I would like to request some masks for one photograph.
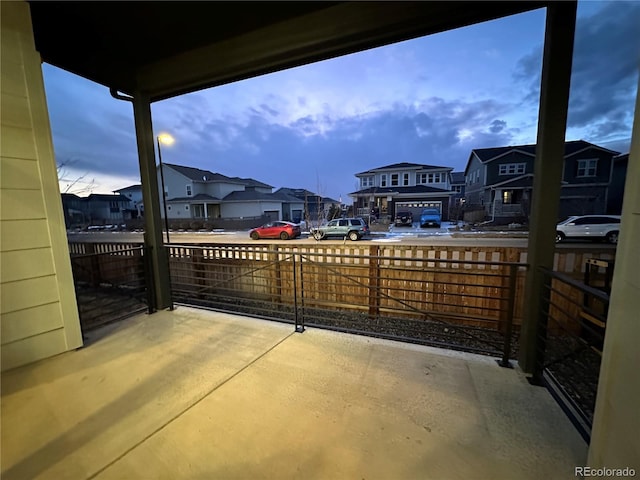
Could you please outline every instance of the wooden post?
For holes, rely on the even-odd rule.
[[[379,290],[380,284],[380,274],[379,257],[379,247],[375,245],[369,246],[369,316],[370,320],[374,320],[379,317],[380,307],[380,294]]]
[[[564,160],[566,121],[567,117],[576,15],[577,1],[566,1],[548,4],[547,14],[541,84],[537,147],[534,167],[533,202],[530,220],[530,230],[528,248],[528,262],[530,266],[527,276],[525,298],[527,303],[521,333],[519,356],[519,364],[524,372],[533,373],[539,352],[537,343],[540,323],[544,321],[542,301],[544,292],[544,277],[539,267],[552,269],[555,249],[555,237]]]

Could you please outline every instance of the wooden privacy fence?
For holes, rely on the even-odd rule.
[[[474,328],[479,327],[503,332],[507,324],[517,329],[522,320],[525,301],[524,290],[527,255],[526,249],[514,247],[476,247],[377,245],[360,243],[338,244],[305,243],[292,241],[282,244],[259,244],[169,245],[172,291],[176,301],[286,321],[326,326],[336,322],[350,330],[367,330],[382,317],[426,322],[433,321]],[[586,258],[612,259],[611,250],[591,249],[587,251],[557,251],[553,269],[577,279],[582,278]],[[78,243],[69,245],[72,252],[86,254],[94,252],[107,253],[141,244]],[[558,297],[554,302],[566,315],[567,321],[580,313],[575,301]],[[403,337],[407,328],[397,329]]]

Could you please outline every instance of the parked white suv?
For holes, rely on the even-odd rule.
[[[556,243],[571,238],[599,240],[605,240],[610,243],[617,244],[621,217],[616,215],[588,215],[586,216],[573,216],[561,222],[557,225],[556,238]]]

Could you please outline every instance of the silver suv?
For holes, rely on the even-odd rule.
[[[316,240],[321,240],[328,237],[337,237],[348,238],[353,241],[357,241],[364,236],[369,234],[369,227],[363,219],[359,218],[341,218],[332,220],[326,224],[316,228],[311,228],[310,232]]]
[[[572,216],[558,224],[556,230],[556,243],[571,238],[599,240],[605,240],[610,243],[617,244],[621,217],[616,215],[589,215],[585,216]]]

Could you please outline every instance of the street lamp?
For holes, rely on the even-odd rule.
[[[161,150],[161,143],[165,145],[169,146],[173,144],[175,140],[170,134],[166,133],[162,133],[157,136],[157,143],[159,162],[162,192],[162,197],[164,210],[165,226],[166,232],[167,244],[170,243],[169,230],[169,226],[167,209],[165,187],[163,170]]]

